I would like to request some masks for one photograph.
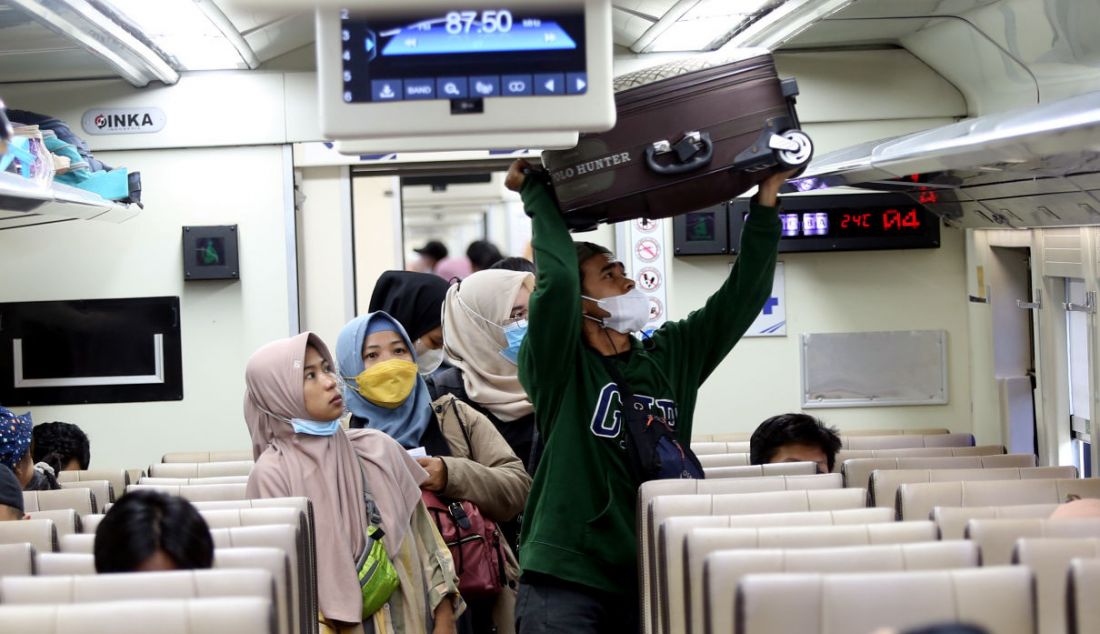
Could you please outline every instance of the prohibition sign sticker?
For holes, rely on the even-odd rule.
[[[646,267],[639,272],[637,282],[643,291],[652,292],[657,290],[661,285],[661,273],[652,267]]]
[[[635,224],[638,230],[647,233],[651,233],[657,230],[659,223],[658,221],[644,218],[640,218],[635,221]]]
[[[661,301],[655,297],[649,297],[650,321],[657,321],[663,316],[663,305]]]
[[[650,263],[656,261],[659,257],[661,253],[660,246],[656,240],[652,238],[643,238],[637,242],[635,249],[638,259],[643,262]]]

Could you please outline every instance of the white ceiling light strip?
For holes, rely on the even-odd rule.
[[[210,0],[92,0],[105,13],[114,15],[147,38],[158,48],[173,59],[182,70],[213,70],[255,68],[259,66],[259,61],[252,48],[222,11]]]
[[[631,47],[635,52],[644,53],[690,51],[710,51],[720,46],[747,26],[782,5],[783,0],[679,0],[640,38]]]
[[[18,7],[44,25],[75,41],[87,50],[101,57],[116,70],[123,79],[135,86],[142,87],[155,80],[168,84],[177,83],[180,74],[154,50],[139,40],[84,0],[58,0],[44,4],[35,0],[11,0],[11,4]]]
[[[789,0],[748,25],[719,50],[750,47],[757,47],[775,50],[814,24],[851,5],[856,0]]]

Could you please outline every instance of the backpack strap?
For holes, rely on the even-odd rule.
[[[616,383],[620,391],[623,402],[629,398],[635,395],[629,383],[615,362],[610,358],[606,356],[600,355],[600,359],[608,372]]]
[[[476,462],[475,452],[470,433],[457,406],[458,398],[452,397],[449,405],[462,432],[467,445],[470,459]]]

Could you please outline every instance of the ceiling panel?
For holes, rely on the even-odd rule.
[[[784,50],[804,48],[845,46],[862,46],[878,44],[898,45],[901,39],[918,31],[937,18],[885,18],[883,19],[864,19],[856,20],[826,19],[814,25],[790,40],[783,46]]]
[[[115,71],[99,57],[91,54],[68,38],[42,25],[8,3],[0,0],[0,83],[117,76]]]
[[[1002,0],[861,0],[835,15],[834,18],[872,18],[906,16],[958,15],[987,5],[996,4]]]
[[[654,23],[650,21],[632,14],[616,10],[613,14],[613,29],[614,43],[621,46],[629,47],[641,37]]]

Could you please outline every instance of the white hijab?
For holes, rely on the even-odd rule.
[[[517,366],[499,353],[507,344],[502,325],[510,316],[521,288],[534,289],[535,279],[533,274],[506,270],[486,270],[475,273],[449,289],[444,304],[443,328],[444,334],[444,349],[451,363],[462,370],[466,391],[471,400],[487,409],[503,422],[513,421],[533,413],[533,407],[519,381]]]

